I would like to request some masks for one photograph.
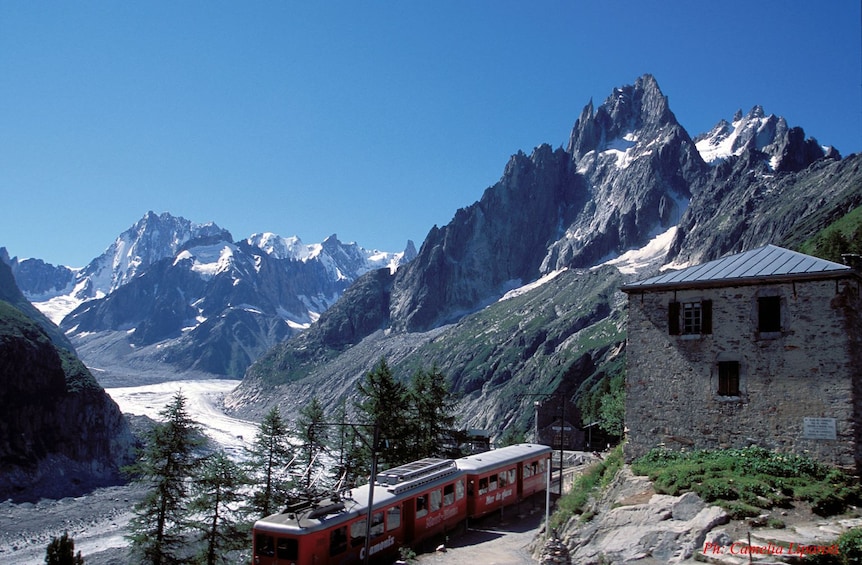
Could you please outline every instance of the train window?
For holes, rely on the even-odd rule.
[[[416,496],[416,512],[415,517],[420,518],[424,516],[428,513],[428,508],[427,499],[426,495]]]
[[[496,474],[489,476],[489,491],[492,491],[497,489],[498,483],[498,476]]]
[[[348,544],[347,531],[347,527],[343,526],[332,531],[330,535],[330,556],[335,556],[347,550]]]
[[[439,489],[430,492],[430,511],[435,511],[439,510],[442,506],[442,494]]]
[[[455,483],[449,485],[445,485],[443,491],[443,503],[447,506],[453,504],[455,501]]]
[[[350,524],[350,533],[351,545],[354,547],[364,544],[366,533],[366,519],[363,519]]]
[[[277,558],[279,559],[294,560],[298,558],[298,540],[290,538],[278,538],[277,543]]]
[[[478,492],[480,496],[488,492],[488,478],[486,477],[484,478],[480,478],[479,481],[479,488]]]
[[[391,531],[400,527],[401,517],[401,510],[400,506],[394,506],[396,507],[389,508],[387,512],[387,530]]]
[[[273,536],[259,533],[255,539],[255,554],[263,556],[274,556],[275,554],[274,540]]]
[[[385,530],[384,519],[384,514],[382,511],[372,514],[372,520],[371,525],[370,534],[372,538],[379,536],[383,534]]]
[[[517,478],[517,469],[513,468],[508,471],[508,484],[512,484],[516,483]]]
[[[464,496],[465,492],[464,485],[463,481],[460,480],[455,483],[456,495],[456,500],[461,500]]]
[[[532,468],[529,464],[525,464],[523,467],[523,476],[524,478],[528,478],[532,476],[533,472]]]

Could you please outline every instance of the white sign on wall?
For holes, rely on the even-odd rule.
[[[836,418],[823,418],[805,417],[803,420],[803,439],[828,440],[836,440]]]

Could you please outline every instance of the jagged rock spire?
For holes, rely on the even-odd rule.
[[[653,75],[646,74],[635,81],[634,85],[629,85],[614,89],[612,93],[595,112],[592,99],[584,108],[574,126],[569,141],[567,151],[576,159],[593,150],[601,149],[607,142],[621,137],[627,133],[636,130],[654,130],[669,125],[678,125],[675,117],[669,108],[667,97],[661,91]]]

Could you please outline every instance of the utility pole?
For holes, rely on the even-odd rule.
[[[563,493],[563,476],[564,454],[565,428],[565,420],[566,404],[569,396],[568,392],[557,391],[550,393],[543,393],[527,394],[521,395],[527,397],[541,397],[545,399],[555,398],[561,403],[557,406],[561,409],[560,426],[560,433],[559,437],[560,441],[559,454],[560,464],[559,477],[559,493],[561,497]],[[539,424],[538,422],[540,401],[534,401],[535,415],[535,432],[538,443]]]
[[[368,565],[370,557],[370,545],[371,525],[373,513],[374,489],[377,477],[377,472],[380,443],[380,425],[378,421],[373,424],[359,424],[344,422],[338,423],[319,423],[313,425],[326,426],[337,426],[344,427],[349,426],[355,430],[359,427],[373,428],[373,436],[371,446],[361,432],[356,434],[366,446],[370,448],[372,456],[371,467],[371,472],[369,480],[369,492],[367,505],[365,536],[363,555],[364,555],[363,562]]]
[[[374,490],[377,476],[378,454],[380,438],[380,430],[379,421],[374,424],[372,447],[372,460],[371,473],[369,481],[369,487],[368,506],[366,520],[366,532],[364,546],[364,563],[368,565],[370,557],[370,540],[371,526],[373,514],[373,508]]]

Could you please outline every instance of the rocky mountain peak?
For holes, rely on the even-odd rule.
[[[733,157],[738,157],[745,153],[760,153],[770,169],[777,172],[793,172],[802,170],[815,161],[828,155],[832,158],[841,158],[833,147],[823,148],[812,138],[806,139],[802,128],[789,126],[785,118],[771,114],[767,115],[762,106],[756,104],[745,116],[740,109],[734,114],[732,124],[722,119],[708,133],[697,136],[695,142],[700,155],[707,163],[714,165]]]
[[[125,231],[106,249],[104,253],[89,263],[78,275],[77,298],[86,299],[107,294],[125,284],[135,276],[162,259],[173,257],[190,241],[200,238],[232,239],[230,233],[211,222],[204,224],[197,224],[181,217],[176,217],[166,212],[159,215],[149,211],[131,227]]]
[[[648,74],[637,79],[633,85],[614,88],[612,93],[598,109],[594,111],[592,99],[584,109],[574,126],[569,140],[567,152],[576,160],[592,151],[600,151],[617,141],[638,130],[656,131],[668,125],[677,125],[676,118],[670,110],[667,98],[661,91],[654,77]]]
[[[257,247],[272,257],[279,259],[286,259],[305,260],[309,255],[309,250],[303,243],[299,237],[294,236],[286,238],[282,237],[270,232],[252,234],[246,240],[247,244]]]

